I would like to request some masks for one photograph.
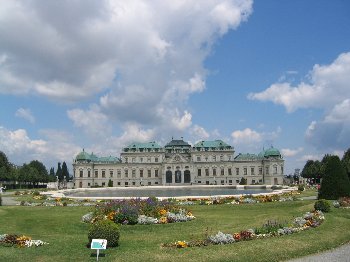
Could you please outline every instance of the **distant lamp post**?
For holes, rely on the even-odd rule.
[[[59,183],[58,176],[56,176],[56,182],[57,190],[59,190]]]

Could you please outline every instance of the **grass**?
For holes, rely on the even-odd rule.
[[[176,249],[160,247],[161,243],[203,238],[206,233],[214,234],[220,231],[231,233],[250,228],[259,227],[268,220],[290,221],[295,217],[313,209],[314,201],[295,201],[293,202],[277,202],[260,204],[195,206],[190,207],[197,219],[189,222],[160,225],[146,225],[122,226],[120,246],[103,252],[104,257],[100,257],[99,261],[234,261],[281,261],[314,253],[341,245],[350,241],[350,210],[332,208],[331,212],[326,214],[326,220],[320,227],[291,235],[273,238],[241,242],[228,245],[211,246],[196,248]],[[0,247],[0,256],[3,261],[20,261],[24,258],[28,261],[96,261],[95,252],[86,247],[88,226],[80,221],[81,217],[91,209],[87,207],[29,207],[13,206],[0,208],[0,233],[11,233],[24,234],[51,243],[46,246],[35,248],[16,248]]]

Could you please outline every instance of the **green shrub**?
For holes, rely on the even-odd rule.
[[[2,206],[2,198],[0,194],[0,206]]]
[[[36,190],[36,191],[33,192],[33,196],[39,196],[40,194],[40,192]]]
[[[305,190],[305,186],[303,184],[299,184],[298,187],[298,191],[300,191],[300,192]]]
[[[120,232],[120,226],[109,220],[100,220],[91,225],[89,229],[88,235],[89,243],[91,243],[92,239],[106,239],[107,241],[107,247],[114,247],[118,246],[119,242]]]
[[[328,212],[330,211],[330,207],[331,207],[329,202],[328,201],[324,199],[319,199],[321,200],[316,201],[314,205],[315,210],[319,210],[323,212]]]

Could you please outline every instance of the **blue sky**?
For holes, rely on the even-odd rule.
[[[234,147],[236,152],[258,153],[263,149],[272,145],[280,149],[286,161],[286,174],[303,167],[307,159],[320,159],[326,153],[342,155],[350,145],[350,7],[349,1],[279,1],[275,0],[257,1],[230,0],[204,1],[53,1],[10,1],[3,1],[0,10],[0,150],[5,152],[11,161],[19,165],[34,159],[42,161],[47,167],[56,166],[58,161],[71,162],[75,155],[84,148],[99,155],[119,155],[121,148],[134,141],[156,141],[164,145],[172,138],[182,137],[191,143],[201,140],[223,139]]]

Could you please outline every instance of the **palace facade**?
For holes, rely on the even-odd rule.
[[[84,150],[77,155],[73,164],[75,188],[86,188],[94,186],[100,186],[105,187],[109,186],[132,187],[138,186],[171,185],[238,185],[243,179],[248,184],[267,184],[274,185],[283,183],[284,160],[278,149],[272,147],[257,154],[239,154],[234,157],[234,148],[221,140],[207,141],[201,141],[192,146],[182,139],[178,140],[173,139],[163,147],[155,142],[143,143],[133,143],[123,149],[119,157],[99,157]]]

